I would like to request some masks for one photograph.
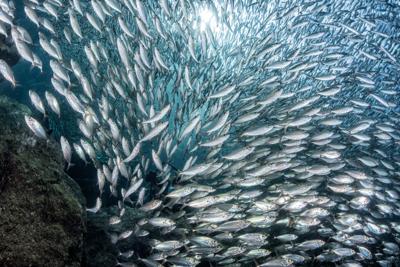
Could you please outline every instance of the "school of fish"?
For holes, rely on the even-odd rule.
[[[79,141],[60,137],[60,145],[68,169],[74,152],[83,161],[92,163],[97,170],[98,199],[88,212],[99,212],[104,200],[112,196],[118,198],[119,213],[110,219],[110,225],[117,225],[124,221],[126,207],[136,207],[147,215],[123,231],[110,233],[111,240],[119,249],[119,242],[133,237],[150,250],[146,254],[133,250],[120,250],[118,266],[195,266],[205,262],[217,266],[399,266],[400,247],[400,2],[387,0],[322,0],[257,1],[253,0],[158,0],[25,0],[22,7],[33,31],[29,31],[14,18],[17,8],[11,0],[0,0],[0,33],[12,39],[21,58],[40,70],[48,64],[52,71],[51,85],[55,90],[31,88],[27,92],[38,114],[25,117],[26,124],[38,138],[50,138],[40,121],[51,112],[63,120],[63,113],[74,113],[79,118],[75,126],[81,134]],[[12,68],[0,59],[0,71],[3,77],[19,90]],[[150,172],[156,173],[157,183],[150,188],[146,179]],[[63,111],[61,103],[70,106]]]

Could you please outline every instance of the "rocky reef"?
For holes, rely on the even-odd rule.
[[[119,225],[112,225],[108,223],[111,217],[116,216],[118,211],[115,207],[106,207],[95,214],[91,213],[86,215],[85,198],[77,182],[67,175],[64,171],[64,164],[59,145],[55,140],[38,140],[30,131],[24,121],[24,114],[32,114],[29,108],[7,97],[0,96],[0,266],[15,267],[33,266],[37,267],[48,266],[54,267],[61,266],[77,266],[88,267],[113,266],[117,264],[118,252],[111,239],[146,215],[136,209],[127,207],[125,218]],[[133,236],[120,242],[124,243],[127,250],[135,243],[139,252],[144,250],[142,241]]]
[[[86,222],[85,200],[78,185],[63,170],[63,161],[59,146],[56,142],[36,139],[25,124],[23,115],[31,113],[28,108],[5,97],[0,97],[0,266],[17,267],[28,266],[82,266],[83,250]]]

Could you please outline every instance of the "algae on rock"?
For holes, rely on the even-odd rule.
[[[31,133],[24,121],[24,115],[30,113],[28,108],[5,97],[0,97],[0,266],[53,266],[80,266],[82,261],[83,241],[85,230],[85,201],[79,187],[63,170],[63,161],[59,145],[53,141],[39,140]]]

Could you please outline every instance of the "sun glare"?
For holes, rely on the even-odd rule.
[[[217,19],[214,14],[210,10],[206,8],[202,8],[199,13],[200,23],[199,27],[201,31],[205,31],[208,25],[208,28],[209,26],[211,30],[216,32],[220,30],[218,24]]]

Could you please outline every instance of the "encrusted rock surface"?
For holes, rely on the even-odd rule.
[[[63,161],[59,145],[55,141],[38,140],[30,131],[24,121],[24,115],[30,113],[28,108],[5,97],[0,97],[0,266],[17,267],[30,266],[81,266],[82,260],[86,218],[85,201],[79,187],[63,170]]]

